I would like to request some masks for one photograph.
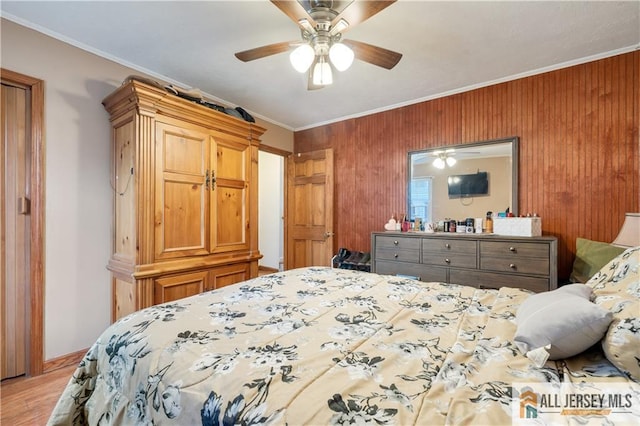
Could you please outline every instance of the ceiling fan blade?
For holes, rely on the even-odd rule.
[[[375,46],[362,42],[351,40],[343,40],[342,42],[353,50],[356,58],[363,61],[388,69],[392,69],[399,61],[402,57],[402,54],[390,50]]]
[[[300,43],[297,41],[290,41],[288,42],[282,42],[259,47],[240,52],[235,53],[235,56],[240,60],[246,62],[281,53],[288,51],[291,47]]]
[[[306,30],[307,29],[300,24],[300,20],[306,19],[313,29],[316,27],[316,23],[314,20],[305,9],[298,1],[284,0],[271,0],[272,3],[277,7],[284,13],[301,28]]]
[[[333,19],[331,23],[332,27],[338,24],[339,21],[343,19],[348,23],[348,27],[340,32],[344,32],[360,23],[361,23],[378,13],[395,2],[397,0],[386,0],[384,1],[354,1],[347,6],[342,12]]]

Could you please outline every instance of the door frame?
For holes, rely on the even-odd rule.
[[[31,162],[30,185],[31,199],[30,203],[31,233],[29,238],[30,242],[30,286],[27,293],[27,330],[29,334],[27,345],[26,376],[34,376],[42,374],[44,369],[43,321],[44,305],[44,239],[45,235],[44,206],[45,195],[44,186],[44,81],[2,68],[0,68],[0,75],[3,82],[29,89],[31,95],[29,100],[31,117],[29,140],[31,151]]]
[[[287,235],[287,223],[286,206],[288,182],[288,175],[287,171],[288,159],[292,152],[282,149],[262,144],[259,144],[259,151],[262,151],[283,157],[283,201],[285,205],[283,207],[283,256],[283,267],[286,271],[286,262],[288,250]]]

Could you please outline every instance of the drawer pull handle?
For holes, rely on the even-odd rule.
[[[445,263],[449,264],[451,262],[450,259],[446,258],[444,259]]]
[[[396,253],[394,254],[394,258],[398,258],[399,255]]]
[[[512,263],[510,265],[509,263],[509,268],[514,269],[516,269],[516,265]]]
[[[448,243],[446,243],[445,246],[447,249],[450,249],[450,244]]]
[[[516,252],[516,248],[514,247],[509,247],[509,250],[512,252]]]
[[[398,245],[398,241],[396,240],[394,240],[394,245]]]

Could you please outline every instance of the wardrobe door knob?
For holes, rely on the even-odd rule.
[[[451,262],[449,258],[445,258],[445,263],[449,264]]]
[[[516,269],[516,265],[512,263],[510,265],[509,263],[509,268],[514,269]]]
[[[516,248],[514,247],[509,247],[509,250],[512,252],[516,252]]]

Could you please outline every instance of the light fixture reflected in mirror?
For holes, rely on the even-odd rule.
[[[445,162],[441,157],[437,157],[433,162],[433,164],[436,168],[440,169],[444,169],[445,167]]]
[[[446,165],[447,166],[452,167],[456,164],[457,160],[453,157],[449,155],[446,153],[438,153],[432,164],[437,168],[440,169],[444,169]]]

